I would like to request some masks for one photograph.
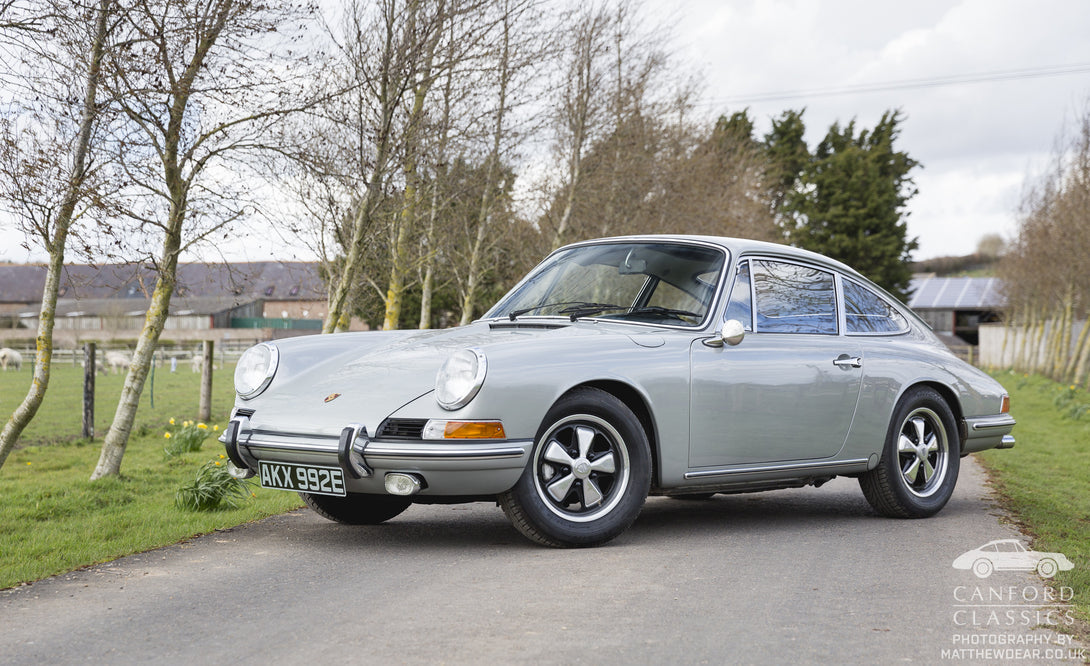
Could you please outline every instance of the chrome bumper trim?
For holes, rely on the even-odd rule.
[[[518,458],[525,454],[524,448],[454,447],[449,446],[431,448],[413,445],[395,445],[372,442],[366,449],[366,454],[369,459],[381,458],[388,459],[422,459],[445,460],[480,460]]]
[[[1009,415],[990,416],[977,419],[965,419],[972,431],[982,431],[1005,428],[1008,429],[1012,428],[1016,423],[1015,419]]]

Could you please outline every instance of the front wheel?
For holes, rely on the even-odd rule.
[[[404,511],[411,504],[411,500],[401,497],[381,495],[353,494],[342,497],[327,496],[300,492],[299,494],[308,507],[326,519],[344,524],[355,525],[375,525],[395,517]]]
[[[959,470],[960,446],[958,433],[952,412],[942,396],[933,389],[921,386],[908,390],[894,410],[882,456],[877,467],[861,476],[859,482],[866,499],[878,513],[889,517],[916,518],[932,516],[943,508],[953,493]]]
[[[498,498],[502,508],[515,527],[526,537],[541,544],[556,547],[579,547],[600,545],[616,537],[629,527],[640,511],[649,491],[651,472],[650,450],[646,434],[639,420],[621,400],[601,390],[587,387],[575,390],[560,399],[548,412],[537,434],[530,461],[517,484]]]

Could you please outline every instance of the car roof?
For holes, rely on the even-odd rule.
[[[643,241],[674,242],[694,242],[715,245],[727,250],[733,255],[756,254],[801,259],[835,268],[854,277],[865,279],[859,272],[844,263],[820,254],[804,249],[771,242],[740,238],[702,235],[670,234],[647,234],[590,239],[569,244],[564,247],[573,247],[597,243]]]

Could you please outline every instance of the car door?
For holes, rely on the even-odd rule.
[[[692,468],[797,461],[834,457],[843,446],[855,412],[862,376],[862,354],[859,342],[841,334],[841,319],[838,313],[836,279],[832,271],[779,259],[751,258],[740,263],[724,319],[739,319],[748,331],[739,345],[711,347],[698,340],[691,346],[690,464]]]

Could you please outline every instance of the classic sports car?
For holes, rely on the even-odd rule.
[[[978,578],[987,578],[995,571],[1035,571],[1044,578],[1051,578],[1059,571],[1071,570],[1074,566],[1066,556],[1060,553],[1029,551],[1016,539],[1004,539],[990,542],[960,555],[951,565],[956,569],[967,570],[971,569]]]
[[[855,476],[876,512],[892,517],[926,517],[938,512],[952,495],[962,455],[1014,445],[1008,396],[995,380],[954,357],[914,314],[854,270],[820,255],[774,244],[713,237],[639,236],[581,242],[554,251],[481,318],[468,326],[446,330],[369,332],[304,337],[259,344],[246,351],[235,370],[237,402],[223,438],[233,473],[242,479],[257,474],[262,486],[299,492],[310,507],[326,518],[353,525],[387,521],[413,504],[496,500],[517,529],[535,542],[552,546],[590,546],[615,538],[635,520],[648,494],[692,497],[819,485],[839,475]]]

